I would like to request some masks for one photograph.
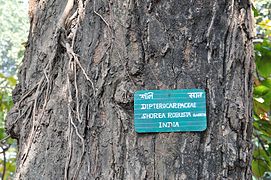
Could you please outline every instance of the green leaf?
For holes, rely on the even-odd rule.
[[[254,128],[258,130],[262,133],[268,136],[271,136],[271,125],[270,121],[264,120],[257,120],[259,121],[254,121],[253,124]]]
[[[254,12],[254,17],[256,17],[260,15],[259,11],[254,7],[256,6],[252,6],[253,14]]]
[[[252,162],[252,171],[254,176],[258,177],[258,178],[263,176],[265,172],[269,170],[269,168],[265,161],[263,160],[254,158]]]
[[[16,141],[14,139],[10,138],[8,138],[7,141],[8,144],[14,144]]]
[[[260,138],[264,140],[266,143],[267,145],[268,143],[271,144],[271,136],[268,136],[263,134],[259,136],[261,137]],[[270,150],[271,150],[271,149],[270,148]],[[271,153],[271,152],[270,151],[270,153]]]
[[[256,60],[257,68],[257,69],[260,75],[265,78],[269,77],[271,73],[271,60],[269,61],[269,60],[265,58],[261,59],[257,61]]]
[[[266,104],[265,105],[270,107],[271,103],[271,91],[269,91],[261,97],[264,99],[264,103],[262,104]]]
[[[8,81],[10,86],[15,87],[15,86],[17,82],[18,81],[14,78],[16,77],[11,76],[7,78]]]
[[[271,71],[271,44],[269,39],[265,38],[262,43],[255,44],[254,49],[255,47],[256,60],[257,70],[260,75],[261,76],[265,78],[266,78],[270,77]]]
[[[264,102],[265,103],[261,103],[255,100],[254,101],[254,113],[258,116],[261,114],[268,112],[270,109],[270,105],[268,105]]]
[[[271,88],[271,79],[269,78],[266,79],[262,81],[261,80],[261,84],[265,86],[266,87]]]
[[[0,78],[6,79],[5,78],[7,77],[2,73],[0,73]]]
[[[254,158],[252,162],[252,169],[254,176],[258,177],[262,177],[264,174],[266,172],[270,170],[271,170],[271,163],[270,159],[264,150],[260,148],[257,148],[253,153],[253,158]]]
[[[270,88],[267,87],[263,85],[260,85],[254,88],[254,94],[260,96],[262,96],[270,91]]]
[[[271,20],[267,19],[264,19],[264,20],[258,23],[258,25],[264,29],[269,30],[271,30]]]
[[[0,140],[1,140],[6,136],[4,128],[0,128]]]

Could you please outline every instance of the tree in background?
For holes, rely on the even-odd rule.
[[[7,118],[7,129],[9,134],[18,140],[19,146],[16,175],[18,179],[35,179],[39,178],[54,179],[170,179],[251,179],[250,167],[252,147],[251,141],[252,131],[252,80],[253,76],[252,41],[252,22],[251,5],[249,1],[223,1],[219,0],[193,1],[133,1],[127,0],[115,1],[55,0],[53,1],[36,1],[31,7],[31,29],[23,64],[19,71],[19,82],[14,91],[14,105]],[[133,124],[133,93],[140,89],[181,89],[184,88],[201,88],[207,91],[208,127],[205,132],[135,134]]]
[[[255,4],[254,13],[256,21],[256,34],[255,44],[256,70],[254,77],[255,81],[254,86],[254,127],[254,142],[255,146],[253,154],[252,170],[255,178],[271,178],[271,123],[270,118],[271,96],[271,19],[271,2],[268,0],[257,0]]]
[[[22,43],[26,41],[27,37],[28,26],[27,7],[27,2],[11,1],[0,0],[0,141],[0,179],[7,179],[11,177],[14,173],[15,169],[16,149],[15,141],[10,138],[9,139],[4,131],[4,119],[7,113],[13,105],[12,101],[11,92],[14,88],[16,84],[16,71],[23,57],[24,47]]]

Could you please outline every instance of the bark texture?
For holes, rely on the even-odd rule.
[[[251,171],[250,167],[252,146],[251,142],[252,128],[252,72],[254,67],[253,60],[251,3],[247,0],[236,1],[214,0],[186,0],[182,1],[174,0],[163,1],[159,0],[67,0],[41,0],[36,2],[31,15],[31,30],[29,36],[29,45],[26,50],[23,64],[19,72],[19,83],[13,93],[15,105],[7,117],[6,127],[9,133],[18,140],[19,148],[16,179],[125,179],[129,180],[150,179],[228,179],[251,179]],[[185,133],[162,133],[136,134],[133,125],[133,92],[142,89],[181,89],[184,88],[201,88],[207,91],[208,128],[205,132]]]

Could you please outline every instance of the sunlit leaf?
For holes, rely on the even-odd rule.
[[[263,85],[261,85],[254,88],[254,94],[257,95],[262,96],[270,91],[271,89]]]
[[[260,103],[264,103],[264,99],[260,97],[258,98],[254,97],[256,98],[253,99]]]
[[[271,20],[267,19],[265,19],[257,24],[259,25],[259,26],[265,29],[270,30],[271,30]]]

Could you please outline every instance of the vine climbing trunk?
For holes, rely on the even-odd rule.
[[[81,0],[47,0],[45,1],[31,1],[31,29],[23,63],[18,74],[19,82],[13,93],[14,106],[7,117],[6,126],[8,133],[18,141],[18,151],[16,178],[21,179],[174,179],[251,179],[251,171],[250,167],[252,147],[251,143],[252,127],[252,72],[254,67],[252,45],[252,22],[251,5],[249,1],[199,0],[184,1],[134,0],[99,1]],[[184,89],[187,88],[198,88],[206,90],[208,127],[205,132],[153,133],[139,134],[135,132],[133,118],[133,94],[136,90],[149,89]]]

